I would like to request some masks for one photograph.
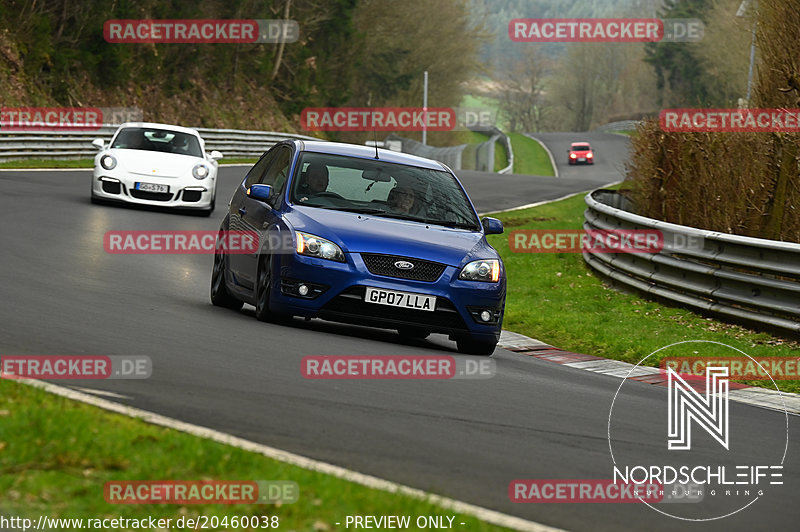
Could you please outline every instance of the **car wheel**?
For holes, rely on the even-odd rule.
[[[411,326],[404,326],[397,329],[399,335],[407,338],[420,339],[424,339],[428,337],[431,333],[431,331],[423,328]]]
[[[496,348],[497,341],[477,341],[469,337],[464,337],[456,340],[458,351],[463,354],[483,356],[491,356]]]
[[[216,250],[214,257],[214,264],[212,272],[211,289],[210,291],[212,304],[218,306],[235,310],[239,310],[243,306],[243,302],[235,298],[228,290],[225,281],[225,258],[221,250]]]
[[[256,290],[256,318],[260,321],[271,321],[272,316],[269,309],[271,277],[271,273],[269,257],[259,259],[257,275]]]

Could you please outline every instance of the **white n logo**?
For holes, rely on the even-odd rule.
[[[696,422],[724,447],[729,449],[728,416],[728,399],[729,383],[727,367],[706,367],[705,397],[689,386],[672,368],[668,368],[668,450],[691,450],[691,433],[692,419]]]

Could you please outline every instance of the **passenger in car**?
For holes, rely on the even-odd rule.
[[[416,199],[416,194],[412,188],[405,186],[398,186],[393,189],[390,192],[387,199],[387,204],[398,213],[405,214],[417,215],[419,210]]]

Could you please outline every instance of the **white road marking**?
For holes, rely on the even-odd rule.
[[[71,388],[82,392],[94,395],[115,398],[120,399],[131,400],[134,398],[132,397],[108,391],[72,386]]]
[[[259,454],[295,466],[329,475],[374,489],[405,495],[437,505],[445,509],[471,516],[495,525],[527,532],[563,532],[562,530],[460,501],[429,493],[425,491],[309,458],[230,435],[211,429],[191,424],[150,412],[120,404],[46,382],[28,379],[18,379],[17,382],[29,385],[66,398],[78,401],[152,424],[176,430]]]

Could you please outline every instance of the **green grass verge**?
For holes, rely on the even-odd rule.
[[[609,288],[587,267],[580,253],[516,253],[510,251],[508,240],[511,231],[522,229],[581,229],[583,220],[584,194],[572,198],[530,209],[509,212],[495,215],[504,222],[506,233],[489,237],[489,241],[500,253],[506,265],[508,280],[506,312],[503,325],[505,329],[533,337],[562,349],[635,363],[659,348],[685,340],[711,340],[735,347],[754,357],[797,357],[800,343],[701,316],[685,309],[668,306]],[[778,380],[778,386],[783,391],[800,392],[800,381]],[[717,352],[704,350],[696,355],[731,355],[731,351]],[[743,381],[753,385],[773,387],[772,381]],[[648,359],[648,365],[656,366],[661,358],[657,355]]]
[[[0,380],[0,507],[7,518],[13,515],[35,519],[40,515],[66,518],[141,517],[168,518],[207,516],[279,516],[281,530],[325,531],[340,528],[335,525],[349,515],[421,515],[455,516],[454,527],[471,531],[503,530],[498,527],[411,497],[384,492],[290,465],[253,453],[146,423],[47,393],[42,390],[8,380]],[[113,480],[291,480],[299,484],[299,500],[291,505],[131,505],[106,503],[103,494],[104,483]]]
[[[543,147],[537,141],[518,133],[510,133],[509,136],[514,154],[514,166],[513,173],[518,174],[545,176],[554,176],[555,174],[549,156]]]
[[[35,159],[26,159],[22,160],[7,161],[0,163],[0,168],[9,169],[40,169],[63,168],[93,168],[94,164],[93,159],[57,160]]]
[[[508,166],[508,156],[504,142],[495,142],[494,159],[494,171],[498,172],[507,166]]]

